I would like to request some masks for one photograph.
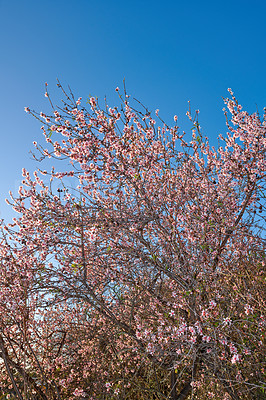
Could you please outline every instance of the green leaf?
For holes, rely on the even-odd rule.
[[[214,222],[210,221],[208,221],[208,223],[210,226],[214,226],[216,224]]]
[[[74,263],[72,263],[71,267],[72,267],[75,273],[76,271],[77,273],[78,269],[82,268],[82,265]]]
[[[201,143],[201,139],[200,136],[198,136],[197,135],[196,140],[199,144]]]

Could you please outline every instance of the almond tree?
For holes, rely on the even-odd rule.
[[[226,137],[219,136],[219,148],[211,147],[207,138],[202,135],[197,113],[187,113],[192,126],[192,137],[180,132],[175,115],[173,128],[160,119],[157,109],[154,116],[142,104],[117,89],[122,105],[118,108],[101,107],[96,98],[90,97],[87,108],[58,84],[65,96],[62,107],[54,107],[46,88],[46,93],[52,108],[52,116],[25,109],[41,121],[48,148],[34,142],[41,159],[54,159],[60,160],[61,169],[53,167],[50,172],[39,169],[32,178],[25,168],[18,198],[11,194],[13,207],[20,215],[12,224],[2,226],[2,259],[1,286],[6,287],[1,294],[1,346],[3,393],[12,392],[18,398],[59,399],[63,398],[114,399],[256,399],[263,398],[265,385],[264,356],[264,320],[265,250],[264,229],[266,118],[244,112],[231,91],[231,99],[225,99],[225,113],[228,131]]]

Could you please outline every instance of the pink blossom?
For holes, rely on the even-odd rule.
[[[154,350],[154,345],[152,343],[148,343],[147,348],[147,352],[151,353],[149,354],[154,354],[155,348]]]
[[[194,328],[190,326],[189,328],[188,328],[190,333],[193,335],[197,334],[196,333]]]
[[[248,305],[245,305],[245,314],[248,315],[252,313],[253,313],[253,309],[250,305],[246,304]]]
[[[226,325],[230,326],[232,321],[231,320],[229,317],[226,317],[223,321],[223,325],[226,326]]]
[[[209,317],[209,313],[205,310],[204,311],[203,309],[201,314],[203,318],[207,319]]]
[[[211,300],[210,303],[210,308],[215,308],[217,304],[216,303],[214,300]]]
[[[240,361],[240,356],[238,354],[234,354],[231,360],[231,363],[234,364],[239,361]]]
[[[231,342],[229,345],[230,352],[236,354],[237,353],[237,349]]]
[[[74,396],[77,396],[86,397],[86,395],[84,391],[82,390],[84,389],[79,389],[77,387],[73,393]]]
[[[96,101],[94,97],[91,97],[89,101],[90,101],[91,106],[94,107],[96,106]]]
[[[241,112],[235,99],[226,101],[232,116],[226,139],[221,138],[219,148],[210,147],[207,140],[197,141],[199,125],[189,111],[188,116],[194,127],[193,140],[178,132],[176,122],[171,128],[164,124],[156,129],[149,113],[143,114],[131,109],[126,98],[120,116],[117,108],[107,106],[102,109],[93,96],[90,110],[80,109],[80,99],[58,112],[53,109],[50,118],[40,112],[48,128],[41,127],[50,147],[46,149],[34,142],[43,157],[59,156],[69,161],[70,170],[68,166],[59,172],[52,168],[50,185],[45,185],[38,175],[46,175],[44,170],[30,175],[25,169],[17,197],[10,194],[13,208],[21,216],[2,228],[7,231],[1,239],[0,308],[3,324],[8,323],[10,310],[12,321],[11,339],[20,334],[20,326],[15,327],[16,319],[20,322],[25,310],[24,287],[29,287],[28,339],[41,348],[57,348],[62,338],[61,326],[67,332],[66,343],[60,347],[59,358],[39,358],[42,365],[55,380],[60,375],[66,379],[59,385],[78,399],[86,395],[80,387],[85,378],[93,387],[88,389],[90,394],[98,387],[95,398],[108,391],[111,398],[119,392],[119,387],[135,386],[137,364],[149,367],[154,354],[159,361],[167,360],[165,374],[171,365],[193,376],[193,358],[202,346],[211,354],[210,372],[205,380],[204,366],[200,364],[198,376],[206,397],[215,380],[212,369],[222,359],[226,385],[235,380],[236,370],[233,366],[243,357],[247,363],[250,351],[244,347],[249,344],[256,359],[260,361],[263,319],[258,318],[251,327],[246,316],[253,312],[251,305],[260,304],[261,278],[260,252],[253,249],[262,247],[257,234],[253,235],[249,216],[256,208],[265,170],[265,125],[256,116]],[[64,193],[54,197],[57,178],[64,181]],[[52,287],[52,309],[41,307]],[[253,372],[250,368],[243,369],[243,386]],[[18,353],[17,362],[23,366],[23,349]],[[68,304],[69,295],[73,296],[75,306]],[[12,353],[12,347],[6,339],[7,350]],[[57,130],[57,140],[49,134]],[[60,307],[54,307],[53,295]],[[39,338],[45,325],[45,337]],[[124,115],[117,128],[116,120]],[[245,289],[240,282],[247,282]],[[38,119],[38,114],[30,111]],[[58,376],[57,365],[61,370]]]

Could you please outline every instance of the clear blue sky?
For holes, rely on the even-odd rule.
[[[189,99],[194,109],[200,109],[200,122],[205,134],[214,139],[221,132],[225,131],[222,96],[227,96],[227,88],[231,87],[244,107],[251,113],[258,108],[261,112],[266,103],[266,0],[196,1],[117,0],[111,1],[71,0],[0,0],[0,132],[1,136],[0,157],[0,216],[8,220],[12,215],[4,200],[10,190],[15,191],[20,183],[22,166],[34,171],[37,164],[30,159],[29,149],[33,149],[32,142],[40,138],[40,125],[23,111],[25,106],[41,111],[47,110],[47,103],[44,97],[44,82],[48,82],[50,91],[56,99],[59,95],[56,85],[56,77],[64,84],[69,84],[76,95],[86,97],[91,94],[101,97],[107,96],[110,106],[116,101],[115,86],[122,86],[122,80],[126,79],[128,91],[152,109],[159,108],[163,118],[171,122],[173,114],[178,114],[182,123]]]

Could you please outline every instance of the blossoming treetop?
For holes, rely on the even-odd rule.
[[[34,142],[42,157],[61,160],[62,170],[52,168],[51,173],[40,169],[32,177],[25,169],[18,197],[12,196],[12,206],[20,216],[7,226],[2,224],[1,254],[2,258],[0,308],[1,322],[2,392],[7,395],[10,385],[18,398],[66,399],[73,398],[102,399],[186,399],[193,394],[195,399],[260,399],[264,394],[263,329],[265,244],[263,226],[264,221],[266,125],[265,117],[243,111],[231,91],[231,99],[225,99],[228,132],[226,137],[220,136],[220,148],[210,147],[208,139],[202,136],[197,113],[187,112],[192,125],[192,138],[179,130],[175,115],[173,128],[162,121],[157,109],[154,116],[138,102],[131,103],[130,96],[117,90],[122,103],[121,107],[100,107],[96,98],[90,97],[88,109],[62,89],[65,96],[62,107],[55,108],[46,90],[52,109],[52,116],[25,109],[41,121],[48,149]]]

